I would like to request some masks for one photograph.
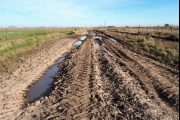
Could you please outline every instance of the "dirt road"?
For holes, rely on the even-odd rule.
[[[6,73],[1,73],[0,76],[0,119],[4,120],[9,119],[7,120],[12,120],[18,116],[24,111],[20,109],[24,105],[24,101],[26,101],[26,92],[28,89],[30,85],[37,81],[48,68],[49,67],[54,64],[55,61],[61,56],[65,53],[70,51],[72,44],[79,38],[72,39],[68,39],[64,38],[66,39],[59,39],[53,40],[47,43],[41,48],[37,50],[34,50],[31,56],[23,63],[17,63],[17,66],[16,66]]]
[[[179,116],[179,79],[178,81],[179,71],[138,53],[139,51],[122,41],[110,38],[101,33],[96,33],[91,31],[81,46],[76,48],[72,48],[66,59],[59,67],[61,69],[59,73],[55,78],[54,86],[54,90],[48,95],[35,102],[23,107],[18,117],[15,118],[18,120],[29,120],[34,119],[41,120],[39,119],[52,120],[90,120],[88,119],[97,120],[149,120],[153,119],[158,120],[177,120]],[[92,36],[96,34],[98,35],[98,37]]]

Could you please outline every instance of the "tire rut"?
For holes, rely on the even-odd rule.
[[[134,72],[140,80],[138,81],[145,85],[148,89],[145,90],[148,92],[150,92],[149,91],[153,93],[155,97],[156,98],[158,99],[159,97],[169,104],[170,106],[174,107],[177,111],[179,110],[178,105],[179,107],[178,100],[179,102],[179,97],[178,88],[177,89],[176,85],[170,85],[172,84],[167,81],[169,80],[167,78],[166,80],[169,84],[166,83],[166,84],[162,80],[157,77],[157,74],[154,73],[150,74],[152,73],[138,62],[136,61],[134,56],[131,54],[128,55],[128,50],[121,50],[124,49],[109,40],[104,40],[104,42],[107,46],[106,47],[112,51],[114,51],[115,55],[119,57],[121,60],[122,61]],[[140,58],[139,60],[141,61]],[[164,76],[163,79],[165,78]],[[160,77],[162,77],[161,75]],[[152,87],[153,86],[155,87]]]
[[[24,119],[29,119],[66,120],[81,120],[85,119],[90,120],[142,120],[146,119],[150,120],[159,119],[178,119],[177,107],[179,99],[168,95],[178,94],[176,90],[178,82],[170,82],[178,77],[178,72],[172,72],[173,70],[160,63],[152,61],[148,58],[134,52],[127,47],[116,43],[106,38],[101,41],[97,39],[93,41],[93,33],[89,32],[86,39],[80,47],[74,48],[72,50],[67,57],[67,59],[59,66],[61,70],[55,78],[54,89],[49,95],[42,98],[37,103],[33,103],[25,108],[24,114],[20,115],[19,118]],[[164,80],[166,84],[158,79],[157,75],[149,70],[148,66],[152,67],[158,71],[156,72],[164,72],[159,74]],[[97,47],[96,42],[100,43]],[[163,91],[159,92],[160,87]],[[172,93],[169,92],[173,89],[176,91],[171,91]]]

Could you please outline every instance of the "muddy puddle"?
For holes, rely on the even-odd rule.
[[[95,46],[100,46],[98,42],[94,43],[97,45]]]
[[[27,98],[28,102],[32,102],[38,99],[42,96],[48,91],[51,90],[52,85],[53,85],[54,78],[53,78],[58,72],[59,71],[59,67],[58,67],[60,63],[62,63],[65,59],[67,55],[66,53],[64,56],[59,59],[58,60],[55,65],[49,68],[45,73],[38,81],[38,82],[33,85],[27,93]]]
[[[91,33],[94,35],[92,36],[96,36],[96,33],[95,32]]]
[[[74,46],[80,46],[83,42],[84,41],[86,40],[87,36],[83,36],[79,39],[81,40],[79,40],[72,45]]]
[[[82,41],[86,40],[86,36],[83,36],[79,39]]]
[[[78,41],[74,43],[73,46],[80,46],[83,42],[82,41]]]
[[[102,37],[97,36],[93,36],[94,41],[95,39],[99,39],[102,40]]]
[[[118,43],[117,40],[116,40],[112,38],[108,38],[114,42]]]

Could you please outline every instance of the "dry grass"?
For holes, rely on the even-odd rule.
[[[179,33],[175,32],[173,33],[175,34],[169,34],[169,38],[170,36],[174,41],[161,40],[159,39],[154,38],[150,35],[136,35],[120,33],[119,30],[120,29],[110,29],[106,30],[108,34],[116,37],[117,38],[125,41],[142,49],[149,53],[150,53],[156,56],[160,57],[164,60],[170,62],[170,63],[179,64],[179,42],[177,41],[175,42],[175,40],[179,37]],[[128,28],[123,28],[126,29]]]

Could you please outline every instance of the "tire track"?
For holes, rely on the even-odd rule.
[[[116,45],[116,44],[109,40],[105,40],[105,44],[112,50],[115,49],[114,51],[122,60],[124,62],[133,70],[138,76],[148,89],[154,94],[155,98],[157,98],[158,100],[159,97],[169,104],[169,105],[173,107],[178,111],[179,111],[179,96],[178,98],[179,94],[178,91],[179,91],[178,87],[170,82],[169,83],[169,79],[166,79],[166,76],[162,76],[159,74],[156,73],[161,73],[161,70],[157,69],[155,66],[145,63],[143,66],[143,58],[141,57],[137,58],[132,54],[130,54],[128,50],[123,50],[123,48],[119,46]],[[151,69],[147,67],[148,65],[151,66]],[[168,75],[171,77],[173,76]],[[177,79],[174,80],[178,81]],[[152,69],[154,70],[151,70]],[[155,87],[152,87],[153,86]]]
[[[123,120],[166,119],[171,120],[178,119],[177,106],[176,106],[180,100],[176,99],[171,104],[171,100],[174,100],[173,96],[168,95],[172,94],[168,92],[173,89],[176,91],[171,91],[174,96],[177,92],[177,86],[178,82],[170,83],[175,77],[176,80],[178,74],[174,72],[174,73],[165,68],[159,63],[152,63],[150,59],[133,52],[123,45],[119,45],[108,39],[102,40],[98,47],[95,42],[99,42],[98,39],[93,40],[93,33],[89,32],[87,38],[79,48],[74,48],[63,63],[59,66],[61,70],[55,78],[54,89],[49,95],[41,99],[40,102],[33,103],[24,109],[25,113],[19,116],[20,119],[39,119],[52,120],[56,119],[69,120],[80,120],[84,119],[91,120],[98,120],[102,119],[109,120]],[[164,72],[157,75],[148,68],[151,67],[158,72]],[[167,91],[158,92],[158,88],[161,88]],[[164,79],[164,82],[157,78],[160,76]],[[161,95],[166,95],[165,93],[169,94],[165,97]],[[169,96],[169,99],[165,98]]]

